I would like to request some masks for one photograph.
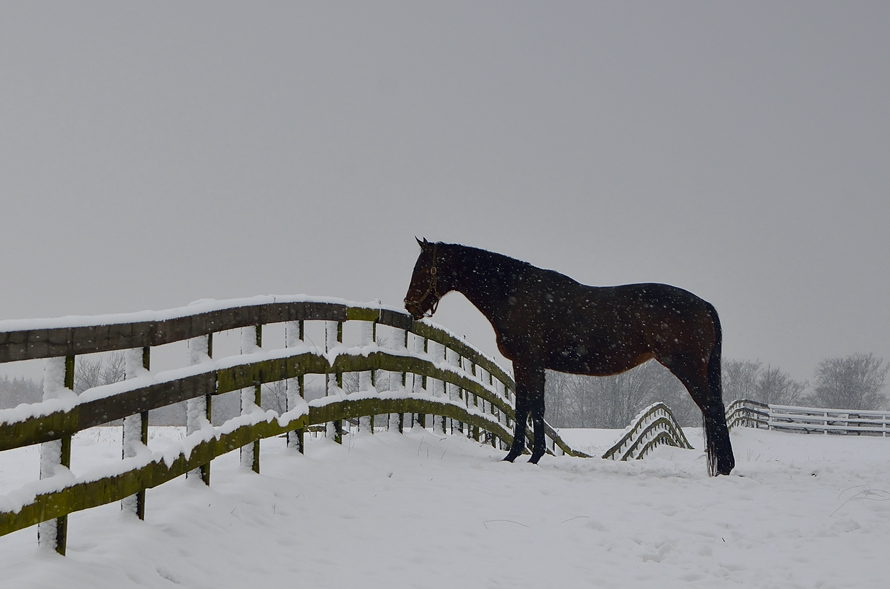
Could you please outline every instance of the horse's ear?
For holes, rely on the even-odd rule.
[[[425,237],[422,241],[416,237],[415,236],[416,241],[423,251],[428,251],[430,245],[426,238]]]

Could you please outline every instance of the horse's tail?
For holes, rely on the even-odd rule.
[[[708,402],[708,407],[703,416],[707,447],[708,467],[709,472],[712,476],[716,474],[729,474],[734,467],[735,463],[727,426],[725,418],[725,411],[722,395],[722,372],[721,368],[722,354],[722,330],[719,317],[715,308],[708,302],[707,307],[712,320],[715,331],[715,341],[708,361],[707,378],[710,394]]]
[[[714,306],[708,303],[708,310],[712,320],[715,331],[715,341],[709,358],[707,376],[711,394],[722,401],[722,373],[721,369],[722,355],[722,329],[719,317]]]

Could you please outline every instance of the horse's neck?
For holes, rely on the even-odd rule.
[[[495,311],[499,306],[501,302],[509,296],[510,288],[509,280],[511,276],[515,276],[517,272],[512,270],[512,265],[518,265],[517,261],[500,255],[470,248],[455,251],[456,281],[453,289],[460,292],[492,322]]]

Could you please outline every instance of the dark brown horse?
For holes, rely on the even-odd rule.
[[[534,443],[530,462],[536,463],[545,452],[544,417],[544,393],[545,369],[576,374],[603,376],[618,374],[653,359],[666,366],[684,385],[703,413],[709,474],[729,474],[735,463],[725,418],[721,381],[721,327],[715,307],[685,290],[663,284],[637,284],[609,287],[588,287],[554,271],[545,270],[505,256],[457,244],[419,242],[421,248],[404,305],[415,319],[433,315],[441,297],[451,291],[461,292],[486,316],[495,330],[499,351],[513,362],[516,385],[516,419],[513,444],[505,460],[512,462],[523,451],[526,423],[530,413],[534,427]]]

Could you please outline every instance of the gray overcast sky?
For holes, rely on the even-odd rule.
[[[723,318],[726,357],[771,361],[799,379],[809,379],[818,360],[869,350],[890,360],[890,197],[890,3],[524,2],[28,3],[0,4],[0,320],[177,307],[195,299],[305,293],[401,305],[418,250],[413,236],[479,246],[558,270],[590,285],[658,281],[685,287],[715,304]],[[494,354],[493,331],[459,294],[444,300],[435,319]]]

